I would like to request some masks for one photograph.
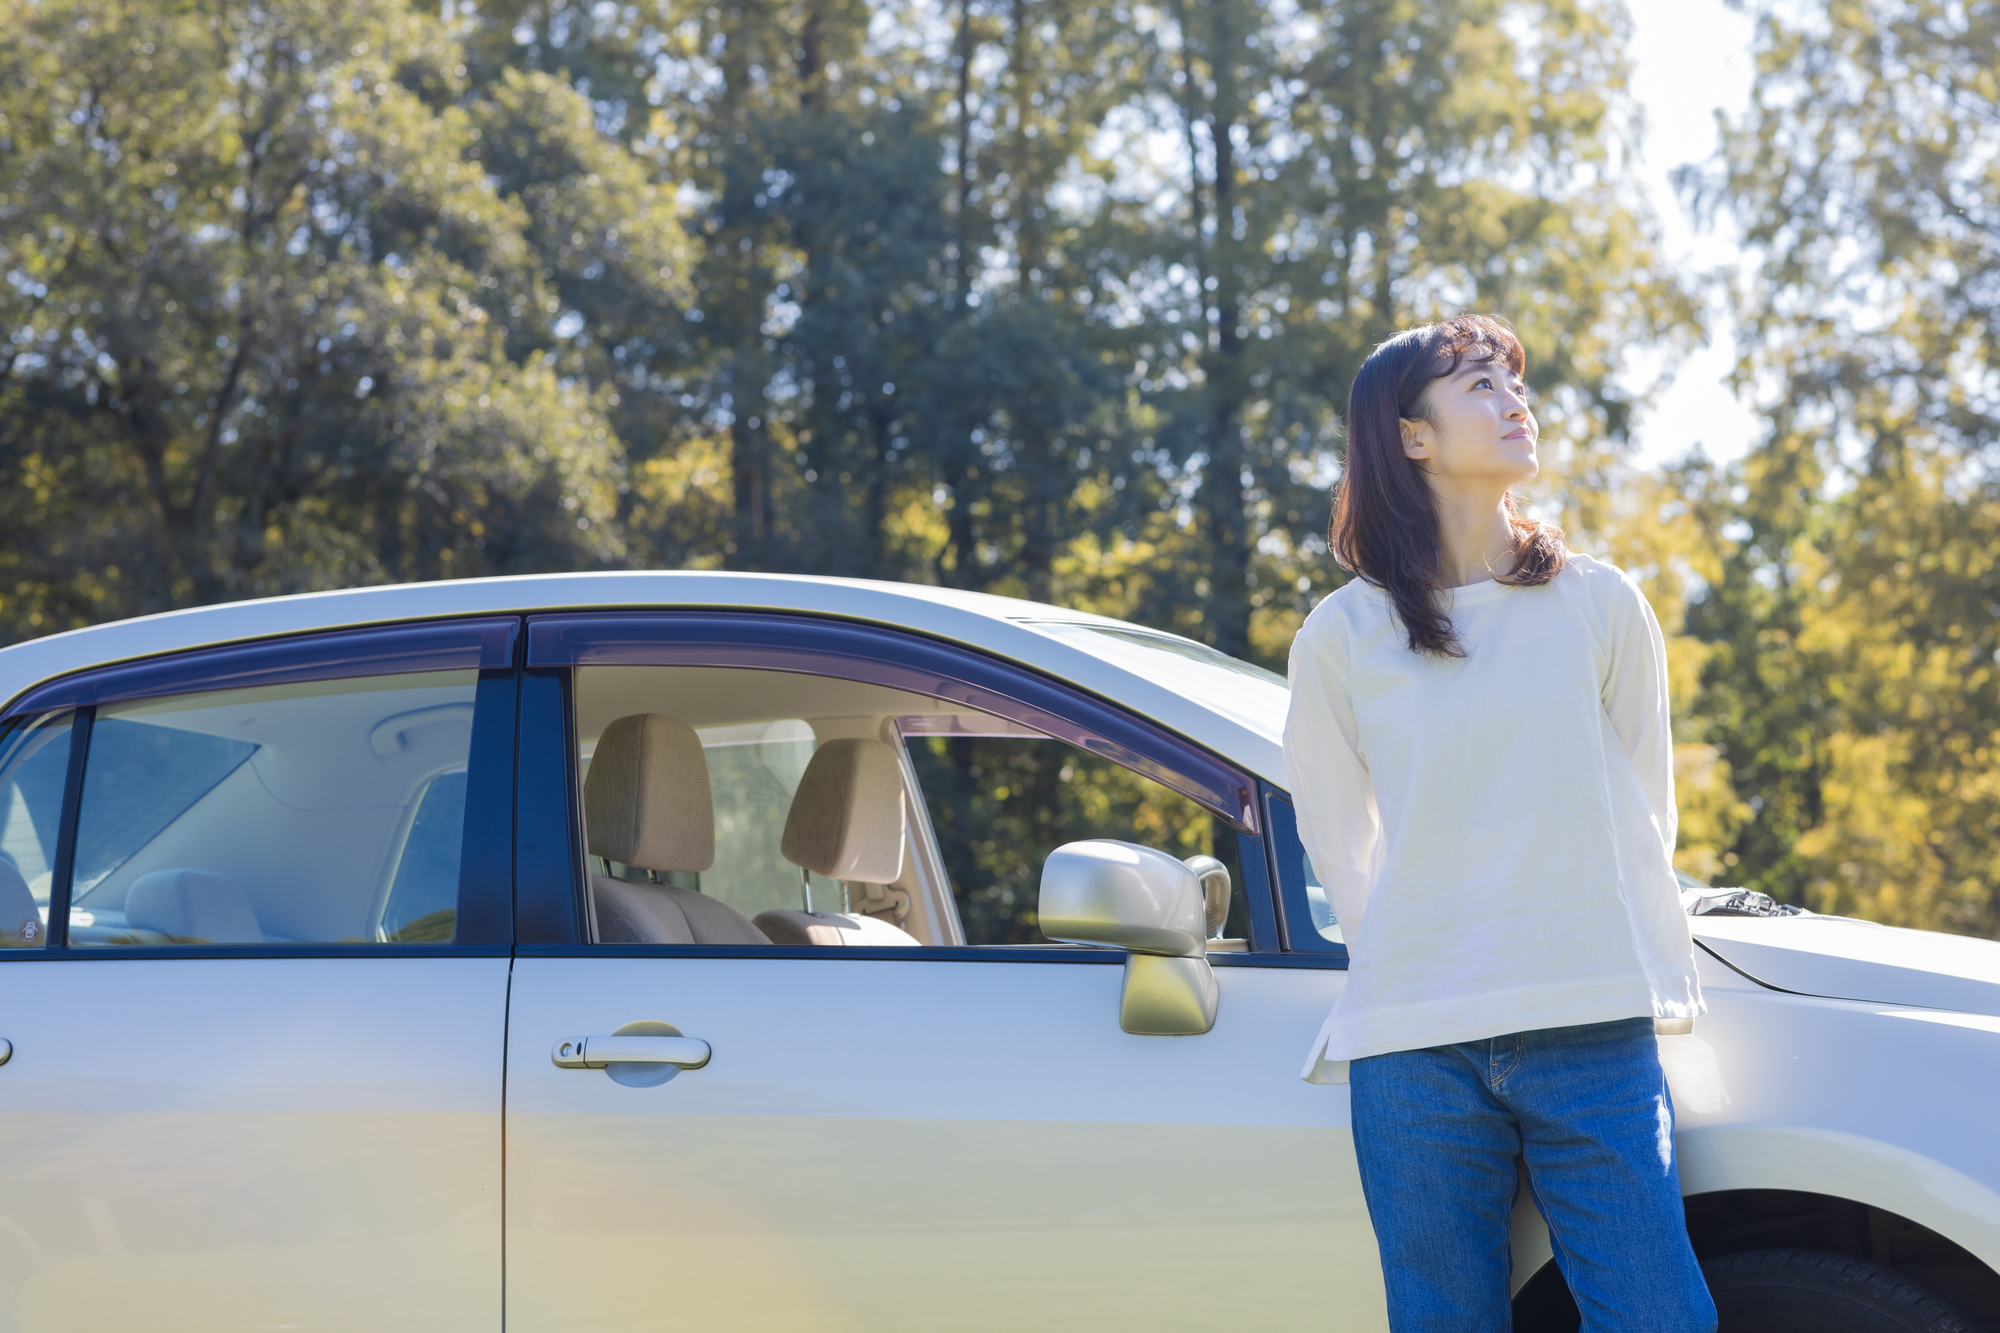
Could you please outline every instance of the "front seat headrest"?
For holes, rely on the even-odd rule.
[[[253,909],[240,889],[226,876],[200,869],[175,869],[153,872],[137,878],[126,891],[125,913],[130,926],[170,936],[179,941],[227,944],[262,944],[263,936]]]
[[[905,839],[904,783],[897,755],[881,740],[845,738],[825,742],[814,752],[793,799],[782,837],[781,852],[791,863],[831,879],[888,885],[901,877]]]
[[[639,869],[662,872],[699,872],[711,869],[715,856],[713,801],[703,747],[693,728],[678,719],[656,714],[634,714],[612,721],[601,734],[583,786],[588,852]]]
[[[43,944],[45,937],[39,910],[30,887],[15,865],[10,860],[0,859],[0,947],[35,947]]]

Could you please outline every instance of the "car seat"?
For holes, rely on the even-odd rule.
[[[698,735],[684,721],[657,714],[634,714],[612,721],[601,734],[583,786],[588,853],[645,871],[698,873],[712,867],[715,857],[713,800],[706,761]],[[767,945],[773,941],[729,905],[690,889],[592,874],[590,880],[599,943]]]
[[[251,944],[265,942],[256,914],[243,891],[225,876],[205,869],[180,868],[151,872],[136,879],[127,890],[124,909],[129,927],[166,936],[178,943]]]
[[[901,877],[906,837],[904,779],[894,750],[881,740],[844,738],[827,741],[814,752],[791,803],[781,843],[781,854],[804,870],[865,889],[868,901],[907,902],[907,895],[888,887]],[[759,913],[755,923],[776,944],[831,946],[917,946],[919,941],[892,923],[864,913],[784,910]]]

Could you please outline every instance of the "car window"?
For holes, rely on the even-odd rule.
[[[377,940],[416,943],[446,943],[452,941],[462,848],[468,772],[462,766],[432,777],[417,800],[408,832],[397,857],[385,905],[375,929]]]
[[[259,746],[233,736],[208,734],[118,715],[114,709],[102,709],[92,731],[85,790],[91,816],[91,837],[80,842],[75,882],[80,890],[101,882],[185,813],[256,751]]]
[[[1110,839],[1141,844],[1182,857],[1213,856],[1228,868],[1234,893],[1221,936],[1239,946],[1249,937],[1237,834],[1228,823],[1181,794],[1077,746],[1018,727],[1001,726],[982,736],[978,720],[953,719],[950,733],[938,735],[932,718],[914,717],[900,723],[968,944],[1025,945],[1049,943],[1037,928],[1036,907],[1042,863],[1055,847],[1083,839]]]
[[[1276,864],[1279,894],[1285,919],[1287,944],[1292,950],[1320,952],[1345,952],[1344,935],[1299,836],[1296,812],[1290,800],[1282,793],[1270,792],[1265,802],[1272,854]]]
[[[593,941],[612,944],[861,945],[890,947],[960,942],[940,873],[917,841],[892,719],[904,711],[943,705],[897,689],[794,672],[676,666],[586,666],[574,678],[578,763]]]
[[[46,925],[64,790],[69,762],[72,712],[63,712],[10,720],[0,731],[0,948],[40,947],[47,941]]]
[[[448,943],[453,941],[477,670],[445,670],[199,692],[100,705],[90,730],[78,812],[69,937],[71,947],[352,943]]]
[[[959,702],[862,680],[750,667],[584,665],[572,677],[591,938],[605,944],[948,946],[1046,944],[1033,923],[1041,860],[1062,842],[1097,836],[1145,842],[1183,856],[1216,855],[1241,885],[1234,832],[1197,803],[1106,758]],[[1243,938],[1241,905],[1236,906],[1228,933]]]
[[[599,857],[599,871],[630,881],[680,886],[719,901],[747,919],[772,911],[844,910],[842,884],[787,861],[782,851],[783,831],[797,789],[818,744],[810,723],[800,717],[780,719],[694,729],[705,763],[713,811],[714,858],[706,869],[650,871]],[[586,786],[597,743],[593,738],[580,748],[580,772]]]

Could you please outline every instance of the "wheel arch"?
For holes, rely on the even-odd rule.
[[[2000,1322],[2000,1195],[1965,1174],[1906,1148],[1837,1131],[1713,1125],[1677,1134],[1689,1235],[1701,1260],[1753,1250],[1790,1248],[1827,1251],[1884,1264],[1951,1303],[1973,1320]],[[1514,1326],[1518,1333],[1568,1333],[1578,1327],[1577,1309],[1553,1260],[1542,1263],[1516,1293]]]

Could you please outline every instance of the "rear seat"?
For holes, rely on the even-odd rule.
[[[129,926],[134,930],[152,932],[178,943],[250,944],[265,942],[263,932],[248,898],[234,882],[221,874],[199,868],[178,868],[147,873],[134,880],[127,891],[123,909]]]

